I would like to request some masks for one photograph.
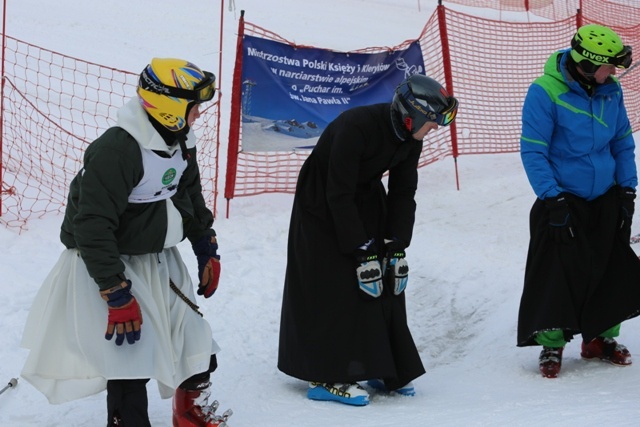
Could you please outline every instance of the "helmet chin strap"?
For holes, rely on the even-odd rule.
[[[187,160],[191,157],[187,149],[186,143],[188,131],[189,130],[185,129],[176,134],[176,138],[179,143],[182,154],[182,158],[186,161]]]
[[[190,157],[186,146],[186,142],[189,131],[190,128],[188,126],[177,132],[170,131],[151,116],[147,112],[147,116],[152,125],[160,135],[168,147],[172,147],[176,144],[179,144],[183,159],[187,161]]]
[[[176,134],[176,138],[179,142],[183,160],[187,160],[191,157],[187,150],[186,143],[190,126],[188,125]],[[191,110],[196,104],[196,102],[190,102],[187,106],[185,110],[185,120],[189,120],[188,119]]]
[[[188,160],[192,157],[187,150],[187,136],[189,133],[189,124],[181,130],[176,133],[176,138],[180,146],[180,151],[182,151],[182,160]],[[184,115],[184,119],[188,121],[189,114],[191,110],[196,104],[196,102],[190,102],[185,110]]]

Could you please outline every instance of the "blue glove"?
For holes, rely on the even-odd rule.
[[[214,294],[218,287],[221,269],[220,257],[217,253],[218,246],[217,241],[215,236],[204,236],[192,244],[193,250],[197,258],[198,264],[198,274],[199,282],[197,294],[202,295],[206,298],[210,297]]]
[[[373,239],[355,251],[355,256],[357,264],[356,272],[358,283],[360,290],[371,297],[376,298],[380,296],[383,290],[382,273],[382,269],[378,257],[373,249]]]
[[[386,254],[383,260],[382,266],[385,285],[393,288],[395,295],[399,295],[405,290],[408,283],[408,278],[409,268],[406,260],[405,245],[397,239],[384,241],[387,242],[386,249]]]

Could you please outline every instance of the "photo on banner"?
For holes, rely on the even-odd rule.
[[[313,148],[325,127],[342,112],[356,106],[390,102],[396,87],[402,80],[415,73],[425,73],[421,49],[418,41],[408,44],[406,49],[371,53],[345,53],[316,48],[296,46],[246,35],[243,42],[242,85],[242,151],[249,152],[309,150]]]

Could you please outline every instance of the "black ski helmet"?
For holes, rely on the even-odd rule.
[[[450,95],[442,85],[432,78],[419,74],[414,74],[400,83],[396,89],[391,106],[392,113],[395,117],[394,127],[400,125],[403,130],[395,129],[399,136],[408,132],[412,135],[423,127],[426,122],[431,121],[441,126],[447,126],[454,121],[457,113],[458,103],[457,99]]]

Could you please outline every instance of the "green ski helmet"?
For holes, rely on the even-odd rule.
[[[580,27],[574,36],[571,43],[571,56],[574,61],[580,65],[586,74],[593,74],[602,65],[613,65],[617,68],[629,68],[632,61],[632,51],[631,46],[624,45],[620,37],[611,29],[607,27],[595,24],[591,24]]]

